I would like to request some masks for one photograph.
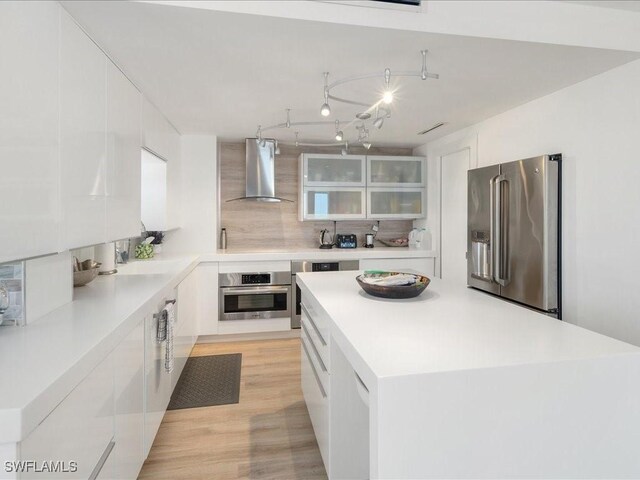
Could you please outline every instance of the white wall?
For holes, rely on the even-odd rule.
[[[638,237],[640,233],[640,162],[638,137],[640,133],[640,61],[635,61],[501,114],[466,129],[430,143],[419,150],[431,156],[455,137],[478,135],[478,166],[484,166],[549,153],[563,153],[563,223],[562,227],[563,311],[565,320],[640,346],[640,314]]]
[[[162,250],[167,253],[201,253],[214,252],[217,247],[217,211],[218,191],[217,168],[217,137],[210,135],[181,135],[181,201],[180,208],[181,228],[168,233]]]

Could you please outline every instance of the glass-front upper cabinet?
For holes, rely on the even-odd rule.
[[[366,157],[358,155],[305,154],[302,154],[302,166],[303,184],[309,186],[325,186],[344,187],[365,186],[366,180],[365,170],[366,164]]]
[[[389,187],[393,186],[402,188],[423,187],[425,182],[425,161],[424,157],[402,157],[380,156],[367,156],[368,187]]]
[[[361,219],[366,218],[365,197],[365,188],[360,188],[338,187],[334,188],[318,187],[306,187],[302,193],[303,197],[300,203],[300,220],[338,220]]]
[[[367,217],[375,219],[395,218],[396,219],[411,219],[424,217],[424,188],[418,188],[390,189],[388,188],[367,188],[368,195],[367,210]]]

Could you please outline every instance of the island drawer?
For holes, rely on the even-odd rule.
[[[316,300],[309,297],[303,297],[301,304],[301,317],[306,316],[309,320],[312,328],[314,328],[323,341],[321,343],[329,345],[329,319]]]
[[[311,365],[325,395],[328,396],[330,383],[328,366],[324,362],[309,336],[308,327],[303,322],[301,329],[301,341],[303,350],[308,354],[311,364]]]
[[[329,403],[328,392],[325,391],[316,373],[312,358],[313,358],[313,353],[303,336],[301,339],[301,386],[320,452],[327,471],[329,471]]]
[[[329,345],[330,337],[327,332],[326,336],[323,336],[316,324],[309,316],[304,309],[302,309],[301,320],[301,327],[305,331],[309,341],[312,343],[315,350],[328,370],[330,369],[330,362]]]

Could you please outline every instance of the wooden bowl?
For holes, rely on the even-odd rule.
[[[85,270],[73,272],[73,286],[76,287],[85,285],[89,283],[95,279],[98,275],[99,267],[95,267],[88,270]]]
[[[411,285],[405,285],[387,286],[370,284],[362,279],[366,274],[356,276],[356,280],[363,290],[370,295],[382,298],[395,299],[404,299],[417,297],[424,291],[430,282],[429,278],[425,276],[417,274],[408,274],[417,277],[416,283]],[[375,276],[388,276],[402,274],[402,272],[376,272]]]

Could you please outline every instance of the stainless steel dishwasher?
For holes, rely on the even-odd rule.
[[[291,284],[292,288],[291,303],[291,328],[294,329],[300,328],[301,322],[301,291],[296,282],[296,274],[302,272],[325,272],[330,271],[359,270],[359,260],[344,260],[340,261],[328,260],[316,260],[308,261],[291,261]]]

